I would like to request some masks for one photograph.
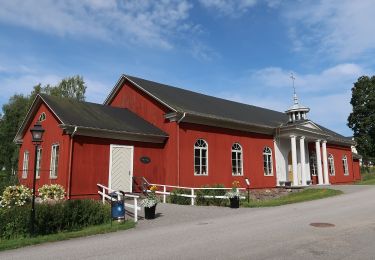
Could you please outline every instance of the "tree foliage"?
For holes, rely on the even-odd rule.
[[[86,89],[85,82],[81,76],[72,76],[64,79],[55,86],[49,85],[43,86],[39,84],[35,86],[29,95],[16,94],[11,97],[7,103],[2,106],[3,114],[0,120],[0,169],[4,167],[8,172],[12,169],[16,169],[18,160],[18,146],[12,142],[26,114],[37,94],[43,93],[60,97],[77,99],[84,102]]]
[[[366,76],[362,76],[354,83],[354,87],[352,89],[352,97],[350,102],[353,107],[353,111],[348,118],[348,126],[353,130],[354,134],[355,141],[357,142],[357,148],[360,154],[367,158],[375,157],[375,76],[370,77]]]

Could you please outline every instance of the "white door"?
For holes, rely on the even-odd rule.
[[[110,155],[109,178],[109,187],[114,190],[120,190],[126,192],[132,192],[132,187],[133,165],[133,153],[134,147],[132,146],[110,145]]]

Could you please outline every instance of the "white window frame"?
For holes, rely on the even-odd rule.
[[[208,176],[208,143],[203,139],[197,139],[194,145],[194,152],[193,156],[194,160],[194,175],[197,176]],[[206,171],[207,172],[203,173],[202,168],[203,164],[203,160],[202,153],[204,149],[206,152],[206,156],[205,161]],[[196,165],[196,156],[195,156],[197,149],[199,152],[199,165]],[[199,167],[199,172],[196,171],[196,167]]]
[[[22,178],[25,179],[28,177],[29,163],[29,151],[27,150],[24,151],[23,161],[22,174]]]
[[[347,157],[345,154],[342,159],[344,171],[344,176],[349,176],[349,171]]]
[[[315,152],[312,152],[310,156],[310,168],[311,176],[317,176],[317,157]]]
[[[335,167],[334,158],[332,154],[329,154],[328,159],[328,163],[329,175],[331,176],[335,176]]]
[[[58,144],[53,144],[51,147],[51,154],[50,171],[50,179],[56,179],[58,176],[58,168],[60,153],[60,145]],[[58,152],[56,152],[56,148],[58,148]]]
[[[242,151],[243,151],[242,147],[239,143],[235,143],[232,145],[231,156],[232,174],[232,176],[243,176],[243,155]],[[232,158],[234,157],[235,159]],[[238,163],[239,161],[239,165]]]
[[[36,178],[39,179],[40,177],[41,166],[42,160],[42,150],[43,150],[42,148],[38,146],[37,148],[36,165]]]
[[[273,166],[272,153],[272,149],[269,147],[265,147],[263,150],[263,168],[264,176],[273,176]]]

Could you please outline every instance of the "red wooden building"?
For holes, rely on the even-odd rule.
[[[308,108],[300,105],[295,94],[293,106],[284,113],[213,97],[123,74],[102,105],[86,102],[81,102],[44,95],[37,96],[14,140],[21,145],[19,155],[19,178],[21,183],[31,186],[34,161],[34,147],[31,141],[30,129],[38,119],[45,130],[44,137],[37,154],[37,186],[57,182],[65,187],[68,198],[97,197],[97,183],[117,189],[132,191],[133,187],[132,177],[141,176],[154,183],[190,187],[221,183],[229,187],[234,180],[239,180],[244,187],[246,176],[250,179],[252,188],[263,188],[287,185],[302,186],[317,184],[350,183],[360,178],[358,158],[352,156],[351,147],[353,141],[307,119]]]

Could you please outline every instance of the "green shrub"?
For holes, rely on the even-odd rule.
[[[169,197],[169,203],[183,205],[190,205],[191,203],[191,198],[187,197],[179,196],[180,194],[184,194],[191,195],[191,191],[186,189],[173,189]]]
[[[43,235],[55,233],[62,231],[69,231],[81,229],[85,227],[109,222],[110,218],[110,205],[108,204],[103,205],[101,202],[92,200],[72,200],[68,201],[63,201],[51,204],[35,204],[35,210],[36,214],[35,221],[35,233],[38,235]],[[5,239],[21,237],[25,237],[29,235],[30,225],[31,208],[29,204],[27,206],[7,208],[0,208],[0,239]]]
[[[31,208],[28,206],[21,206],[23,207],[0,208],[0,239],[8,239],[27,236],[29,232]]]
[[[196,194],[196,204],[199,205],[209,206],[213,205],[216,206],[223,206],[227,205],[228,201],[226,198],[204,198],[204,196],[225,196],[226,192],[226,190],[198,190]],[[222,184],[215,184],[211,186],[207,185],[202,187],[203,188],[224,188],[226,187]]]

